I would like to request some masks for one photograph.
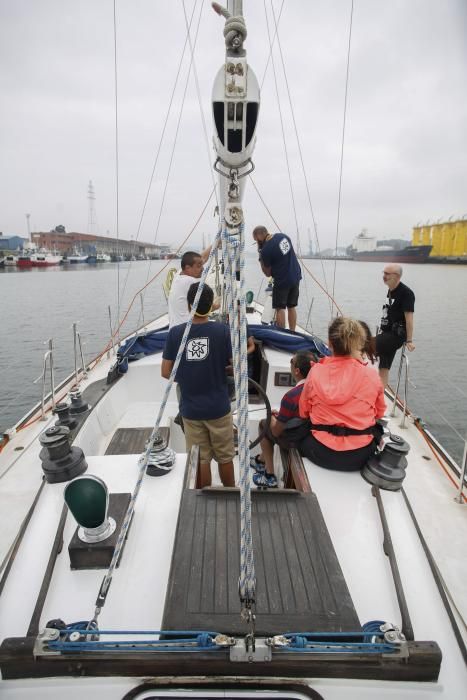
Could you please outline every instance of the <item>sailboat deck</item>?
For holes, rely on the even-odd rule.
[[[252,534],[255,545],[255,560],[258,596],[256,601],[257,633],[268,636],[291,631],[353,631],[361,627],[315,494],[278,490],[252,492]],[[237,489],[205,489],[201,491],[187,490],[183,493],[163,619],[163,629],[207,629],[229,634],[245,634],[245,624],[239,616],[240,606],[238,590],[240,501]]]

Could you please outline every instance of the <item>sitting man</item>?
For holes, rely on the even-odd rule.
[[[200,448],[200,461],[198,485],[202,487],[211,485],[211,458],[215,458],[219,466],[219,476],[224,486],[235,486],[233,462],[234,450],[232,417],[227,384],[226,367],[232,363],[232,352],[229,328],[224,324],[209,322],[208,317],[214,298],[213,290],[205,283],[175,378],[181,389],[180,413],[183,418],[187,452],[196,443]],[[182,324],[173,327],[169,331],[163,353],[161,375],[168,380],[171,373],[186,326]],[[188,305],[191,310],[200,282],[190,285],[187,296]]]
[[[277,487],[277,479],[274,473],[274,464],[273,460],[274,450],[274,443],[286,448],[293,446],[287,436],[287,424],[289,420],[299,417],[299,401],[306,378],[312,366],[316,361],[315,355],[310,352],[303,351],[295,353],[290,362],[292,377],[296,383],[282,398],[279,411],[273,412],[268,432],[261,440],[261,454],[252,459],[251,465],[257,472],[253,477],[254,483],[258,486]],[[260,433],[264,428],[265,420],[261,420],[259,426]]]

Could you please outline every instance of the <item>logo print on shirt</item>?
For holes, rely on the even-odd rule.
[[[202,360],[208,357],[209,353],[209,338],[205,337],[201,338],[192,339],[187,342],[186,349],[186,358],[189,362],[191,360],[193,361]]]
[[[279,247],[283,255],[286,255],[290,250],[290,244],[288,240],[284,238],[285,239],[280,240]]]

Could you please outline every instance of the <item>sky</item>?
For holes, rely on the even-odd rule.
[[[215,197],[206,206],[214,184],[210,102],[213,79],[224,61],[223,20],[202,0],[115,0],[116,33],[114,33],[114,0],[0,0],[0,232],[25,236],[29,213],[31,231],[47,231],[62,223],[68,231],[92,232],[177,247],[190,233],[205,206],[205,211],[189,240],[190,248],[216,235]],[[353,9],[340,203],[338,207],[351,0],[244,0],[248,62],[263,85],[253,179],[265,205],[248,181],[244,203],[247,237],[255,224],[283,230],[307,249],[310,238],[322,248],[348,245],[364,227],[378,238],[410,238],[413,225],[467,215],[467,2],[459,0],[354,0]],[[193,18],[191,35],[195,71],[188,72],[191,58],[184,15]],[[95,212],[90,226],[88,181],[95,187]],[[274,17],[279,24],[271,63],[268,33],[274,34]]]

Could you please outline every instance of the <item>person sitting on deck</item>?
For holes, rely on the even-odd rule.
[[[375,421],[385,414],[384,390],[379,377],[361,358],[366,339],[364,329],[358,321],[349,318],[339,317],[332,321],[329,327],[329,343],[334,356],[323,358],[308,376],[301,394],[299,405],[300,416],[311,420],[311,433],[299,445],[300,453],[321,467],[345,471],[357,470],[363,467],[375,451],[375,440],[381,435]]]
[[[208,317],[213,303],[214,295],[213,290],[205,284],[199,300],[198,305],[175,378],[181,389],[180,413],[183,419],[187,452],[195,443],[200,447],[200,459],[198,487],[211,486],[211,458],[215,458],[219,465],[219,476],[224,486],[235,486],[233,462],[234,450],[232,417],[227,384],[226,367],[232,364],[232,352],[229,328],[225,324],[209,322]],[[165,344],[161,368],[161,374],[164,378],[169,379],[179,348],[187,324],[181,324],[170,329]],[[188,304],[191,310],[200,282],[190,285],[187,296]]]
[[[277,487],[277,479],[274,473],[274,444],[290,449],[292,445],[287,436],[287,423],[292,419],[299,417],[299,401],[305,381],[312,366],[316,361],[316,357],[312,352],[302,351],[296,353],[290,361],[292,378],[296,382],[295,386],[288,390],[282,398],[279,411],[273,412],[268,430],[260,442],[261,453],[252,459],[251,466],[259,472],[253,476],[254,483],[259,486]],[[261,420],[259,425],[260,434],[264,429],[265,421]]]

